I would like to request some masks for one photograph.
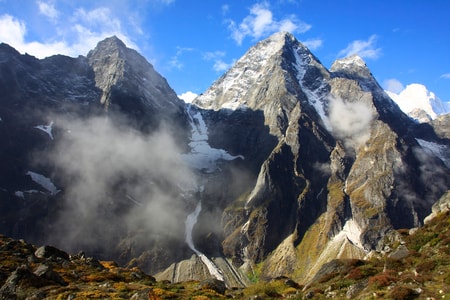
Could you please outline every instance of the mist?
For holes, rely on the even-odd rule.
[[[342,139],[346,147],[356,149],[364,144],[370,137],[371,124],[375,117],[372,108],[369,104],[362,101],[354,102],[349,102],[339,98],[333,97],[329,101],[329,119],[334,134],[337,138]]]
[[[110,246],[119,244],[119,239],[133,234],[149,242],[164,239],[184,239],[184,223],[187,203],[182,195],[196,192],[197,180],[195,174],[182,162],[180,148],[167,130],[161,129],[149,135],[144,134],[129,126],[126,119],[118,115],[107,117],[94,117],[86,119],[72,118],[56,118],[55,123],[62,133],[55,140],[56,146],[44,156],[55,169],[53,176],[63,187],[63,201],[60,205],[57,219],[49,232],[49,240],[71,251],[92,249],[96,251],[110,251]]]

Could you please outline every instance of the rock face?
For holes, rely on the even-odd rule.
[[[299,281],[310,281],[323,264],[337,258],[363,258],[370,250],[383,249],[383,238],[394,229],[420,226],[436,201],[450,186],[449,142],[444,119],[437,118],[430,124],[417,124],[404,114],[381,88],[362,59],[356,56],[337,60],[329,70],[303,45],[290,34],[281,32],[253,46],[235,65],[186,108],[166,82],[143,57],[114,37],[104,40],[85,57],[72,58],[56,56],[41,60],[18,53],[7,45],[0,45],[0,85],[4,91],[0,97],[0,155],[5,167],[0,170],[0,232],[41,243],[51,240],[72,251],[84,250],[103,259],[114,259],[124,265],[140,267],[162,280],[220,280],[228,287],[247,285],[246,275],[262,278],[287,276]],[[42,163],[43,153],[52,153],[53,163]]]
[[[195,104],[207,110],[205,114],[211,132],[222,132],[222,136],[210,138],[216,145],[231,152],[236,151],[246,157],[245,164],[249,166],[261,166],[253,182],[223,213],[224,234],[223,251],[251,273],[255,263],[262,263],[262,275],[268,277],[292,274],[308,279],[325,262],[332,258],[363,257],[367,251],[378,248],[384,235],[393,228],[407,228],[421,225],[431,206],[449,186],[449,172],[444,163],[447,159],[431,154],[411,133],[414,124],[382,90],[361,58],[355,56],[336,61],[329,71],[309,51],[290,34],[278,33],[252,47],[236,64],[204,93],[194,100]],[[232,122],[239,115],[260,115],[260,126],[266,126],[266,136],[259,138],[272,141],[258,146],[262,156],[253,155],[251,136],[235,132],[251,132],[254,125],[246,129],[244,124]],[[448,140],[430,136],[427,141],[447,149]],[[429,182],[435,183],[430,190]]]
[[[151,64],[143,57],[134,50],[127,48],[123,42],[114,36],[106,39],[99,43],[95,49],[90,51],[87,56],[87,60],[94,73],[95,81],[95,86],[102,91],[100,102],[107,109],[112,105],[124,112],[128,115],[139,120],[144,125],[151,128],[157,126],[163,121],[172,121],[179,122],[182,126],[186,126],[185,119],[183,121],[184,108],[174,91],[170,87],[165,79],[160,74],[156,72]]]

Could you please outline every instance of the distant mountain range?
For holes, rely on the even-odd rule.
[[[402,239],[397,230],[422,226],[432,207],[450,186],[450,149],[449,114],[436,117],[445,106],[420,86],[408,86],[400,99],[414,99],[407,94],[424,95],[426,102],[421,107],[432,120],[427,123],[416,122],[401,110],[401,100],[396,104],[380,86],[363,60],[357,56],[338,59],[328,70],[312,52],[289,33],[281,32],[255,44],[218,80],[188,105],[179,99],[167,81],[136,51],[128,48],[116,36],[103,40],[85,57],[71,58],[59,55],[40,60],[28,55],[22,55],[8,45],[0,45],[0,179],[0,233],[39,244],[50,244],[74,253],[81,250],[100,259],[115,260],[122,266],[139,267],[159,280],[182,281],[213,279],[224,283],[226,287],[244,287],[254,281],[287,276],[302,284],[310,283],[323,266],[335,259],[362,259],[376,255]]]

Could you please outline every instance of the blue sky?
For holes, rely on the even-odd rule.
[[[157,71],[163,75],[178,94],[187,92],[202,93],[256,42],[280,30],[289,31],[306,44],[328,69],[335,59],[357,53],[364,59],[374,75],[383,87],[397,93],[410,83],[422,83],[442,100],[450,102],[450,0],[389,0],[367,1],[345,0],[277,0],[258,1],[194,0],[106,0],[91,1],[49,0],[0,0],[0,41],[8,43],[22,53],[26,52],[40,58],[59,53],[73,56],[84,55],[106,36],[117,35],[130,47],[136,49],[152,63]]]

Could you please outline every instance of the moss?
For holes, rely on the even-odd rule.
[[[343,189],[344,191],[344,186],[342,182],[340,181],[332,184],[328,184],[327,188],[328,190],[328,203],[331,207],[335,209],[337,207],[344,201],[345,195]]]
[[[243,290],[244,294],[244,295],[248,297],[253,296],[260,296],[277,297],[281,297],[282,292],[288,287],[280,280],[276,280],[276,281],[265,282],[261,281],[250,286]]]

